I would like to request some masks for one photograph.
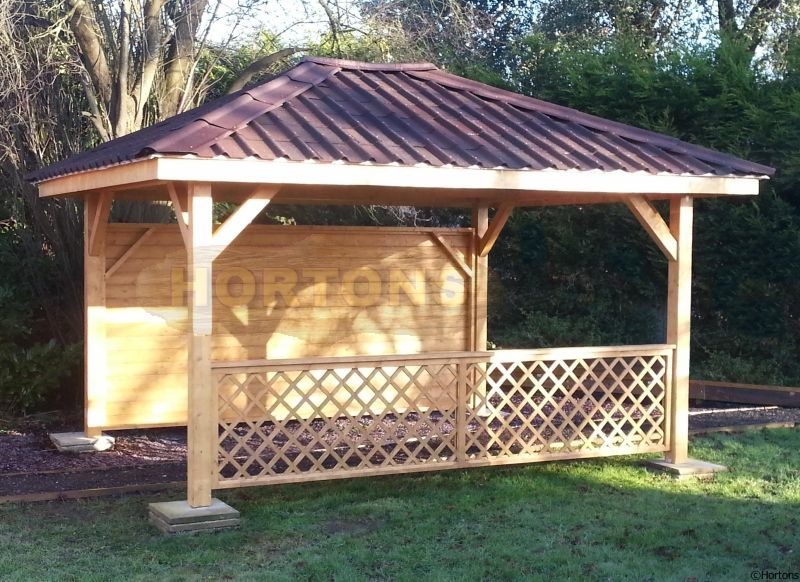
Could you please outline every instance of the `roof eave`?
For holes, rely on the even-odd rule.
[[[438,189],[523,191],[552,193],[676,195],[733,196],[750,196],[758,194],[760,180],[769,177],[765,175],[733,176],[633,173],[621,171],[527,170],[390,165],[305,162],[267,161],[255,159],[236,160],[224,158],[207,159],[153,155],[143,159],[44,180],[37,183],[41,197],[79,195],[93,191],[121,190],[156,183],[187,181],[227,184],[262,184],[324,186],[368,186],[434,190]]]

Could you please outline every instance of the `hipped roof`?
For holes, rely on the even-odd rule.
[[[105,143],[96,148],[34,172],[28,179],[37,182],[156,156],[303,161],[326,163],[530,170],[618,171],[659,175],[761,177],[773,174],[772,168],[655,133],[619,123],[452,75],[429,64],[374,64],[313,57],[307,58],[278,76],[126,136]]]

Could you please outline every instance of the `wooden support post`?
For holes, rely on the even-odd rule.
[[[93,253],[91,247],[92,241],[98,242],[96,229],[101,228],[104,232],[108,213],[103,214],[103,199],[92,194],[84,198],[84,368],[84,431],[87,436],[99,436],[106,423],[106,394],[107,390],[105,308],[105,275],[106,261],[105,244],[99,244]],[[98,222],[99,216],[103,216],[103,223]],[[107,205],[111,206],[109,197]]]
[[[213,204],[210,184],[191,184],[188,203],[189,211],[188,232],[191,244],[187,249],[187,270],[192,282],[188,311],[189,315],[188,400],[188,472],[187,476],[188,502],[191,507],[205,507],[211,505],[212,481],[215,468],[214,456],[216,452],[216,405],[212,383],[211,365],[212,301],[211,295],[213,251],[211,245]]]
[[[471,350],[476,351],[484,351],[488,349],[487,313],[488,256],[480,256],[481,242],[484,238],[489,228],[488,206],[479,206],[473,209],[472,224],[474,231],[472,248],[474,249],[474,258],[472,296],[472,343]],[[473,375],[471,379],[473,390],[472,398],[468,405],[473,411],[480,407],[482,412],[487,413],[486,381],[478,381],[479,374],[486,369],[484,365],[476,365],[473,369]]]
[[[690,349],[691,291],[692,252],[693,199],[688,195],[670,201],[670,232],[677,242],[676,260],[669,260],[668,287],[667,342],[676,346],[672,364],[672,393],[670,397],[670,411],[669,450],[666,454],[666,460],[671,463],[685,463],[688,458],[688,413]]]
[[[472,224],[475,231],[475,248],[477,249],[474,270],[476,284],[474,298],[475,305],[474,336],[474,344],[471,348],[475,351],[483,351],[487,349],[488,336],[487,331],[487,294],[488,272],[488,256],[480,254],[481,242],[489,229],[488,206],[479,206],[473,210]]]
[[[187,496],[190,507],[208,507],[212,502],[212,486],[215,482],[217,443],[217,424],[218,406],[215,387],[212,382],[211,347],[213,323],[212,268],[214,260],[269,203],[276,190],[275,188],[259,188],[213,233],[213,203],[211,185],[207,183],[189,183],[185,203],[180,193],[172,184],[168,188],[187,250],[187,272],[192,284],[188,309],[189,328],[188,337],[188,415]]]

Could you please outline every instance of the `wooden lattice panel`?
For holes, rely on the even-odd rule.
[[[399,356],[271,361],[215,365],[218,416],[216,488],[441,469],[502,463],[519,463],[558,458],[574,458],[666,450],[672,346],[639,346],[623,348],[586,348]]]
[[[308,366],[226,371],[218,375],[219,429],[218,483],[221,487],[238,485],[255,479],[273,482],[343,477],[362,472],[397,472],[432,465],[444,468],[456,461],[457,361],[427,361],[344,367]]]
[[[473,461],[508,458],[537,460],[554,454],[578,457],[604,450],[618,450],[625,453],[664,450],[666,439],[666,406],[669,381],[669,350],[658,350],[649,353],[623,354],[607,356],[550,357],[537,352],[512,351],[498,354],[487,364],[471,364],[467,376],[467,383],[466,460]]]

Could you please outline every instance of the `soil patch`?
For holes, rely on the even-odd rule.
[[[22,431],[0,431],[0,497],[5,496],[166,483],[186,480],[186,430],[180,428],[119,431],[109,432],[117,439],[114,450],[99,453],[71,454],[59,453],[51,443],[46,430],[38,428]],[[800,409],[769,407],[756,407],[722,403],[702,402],[700,406],[691,408],[689,422],[692,431],[725,426],[744,426],[782,422],[800,423]],[[351,522],[331,522],[328,526],[332,532],[369,531],[377,526],[355,520]]]

